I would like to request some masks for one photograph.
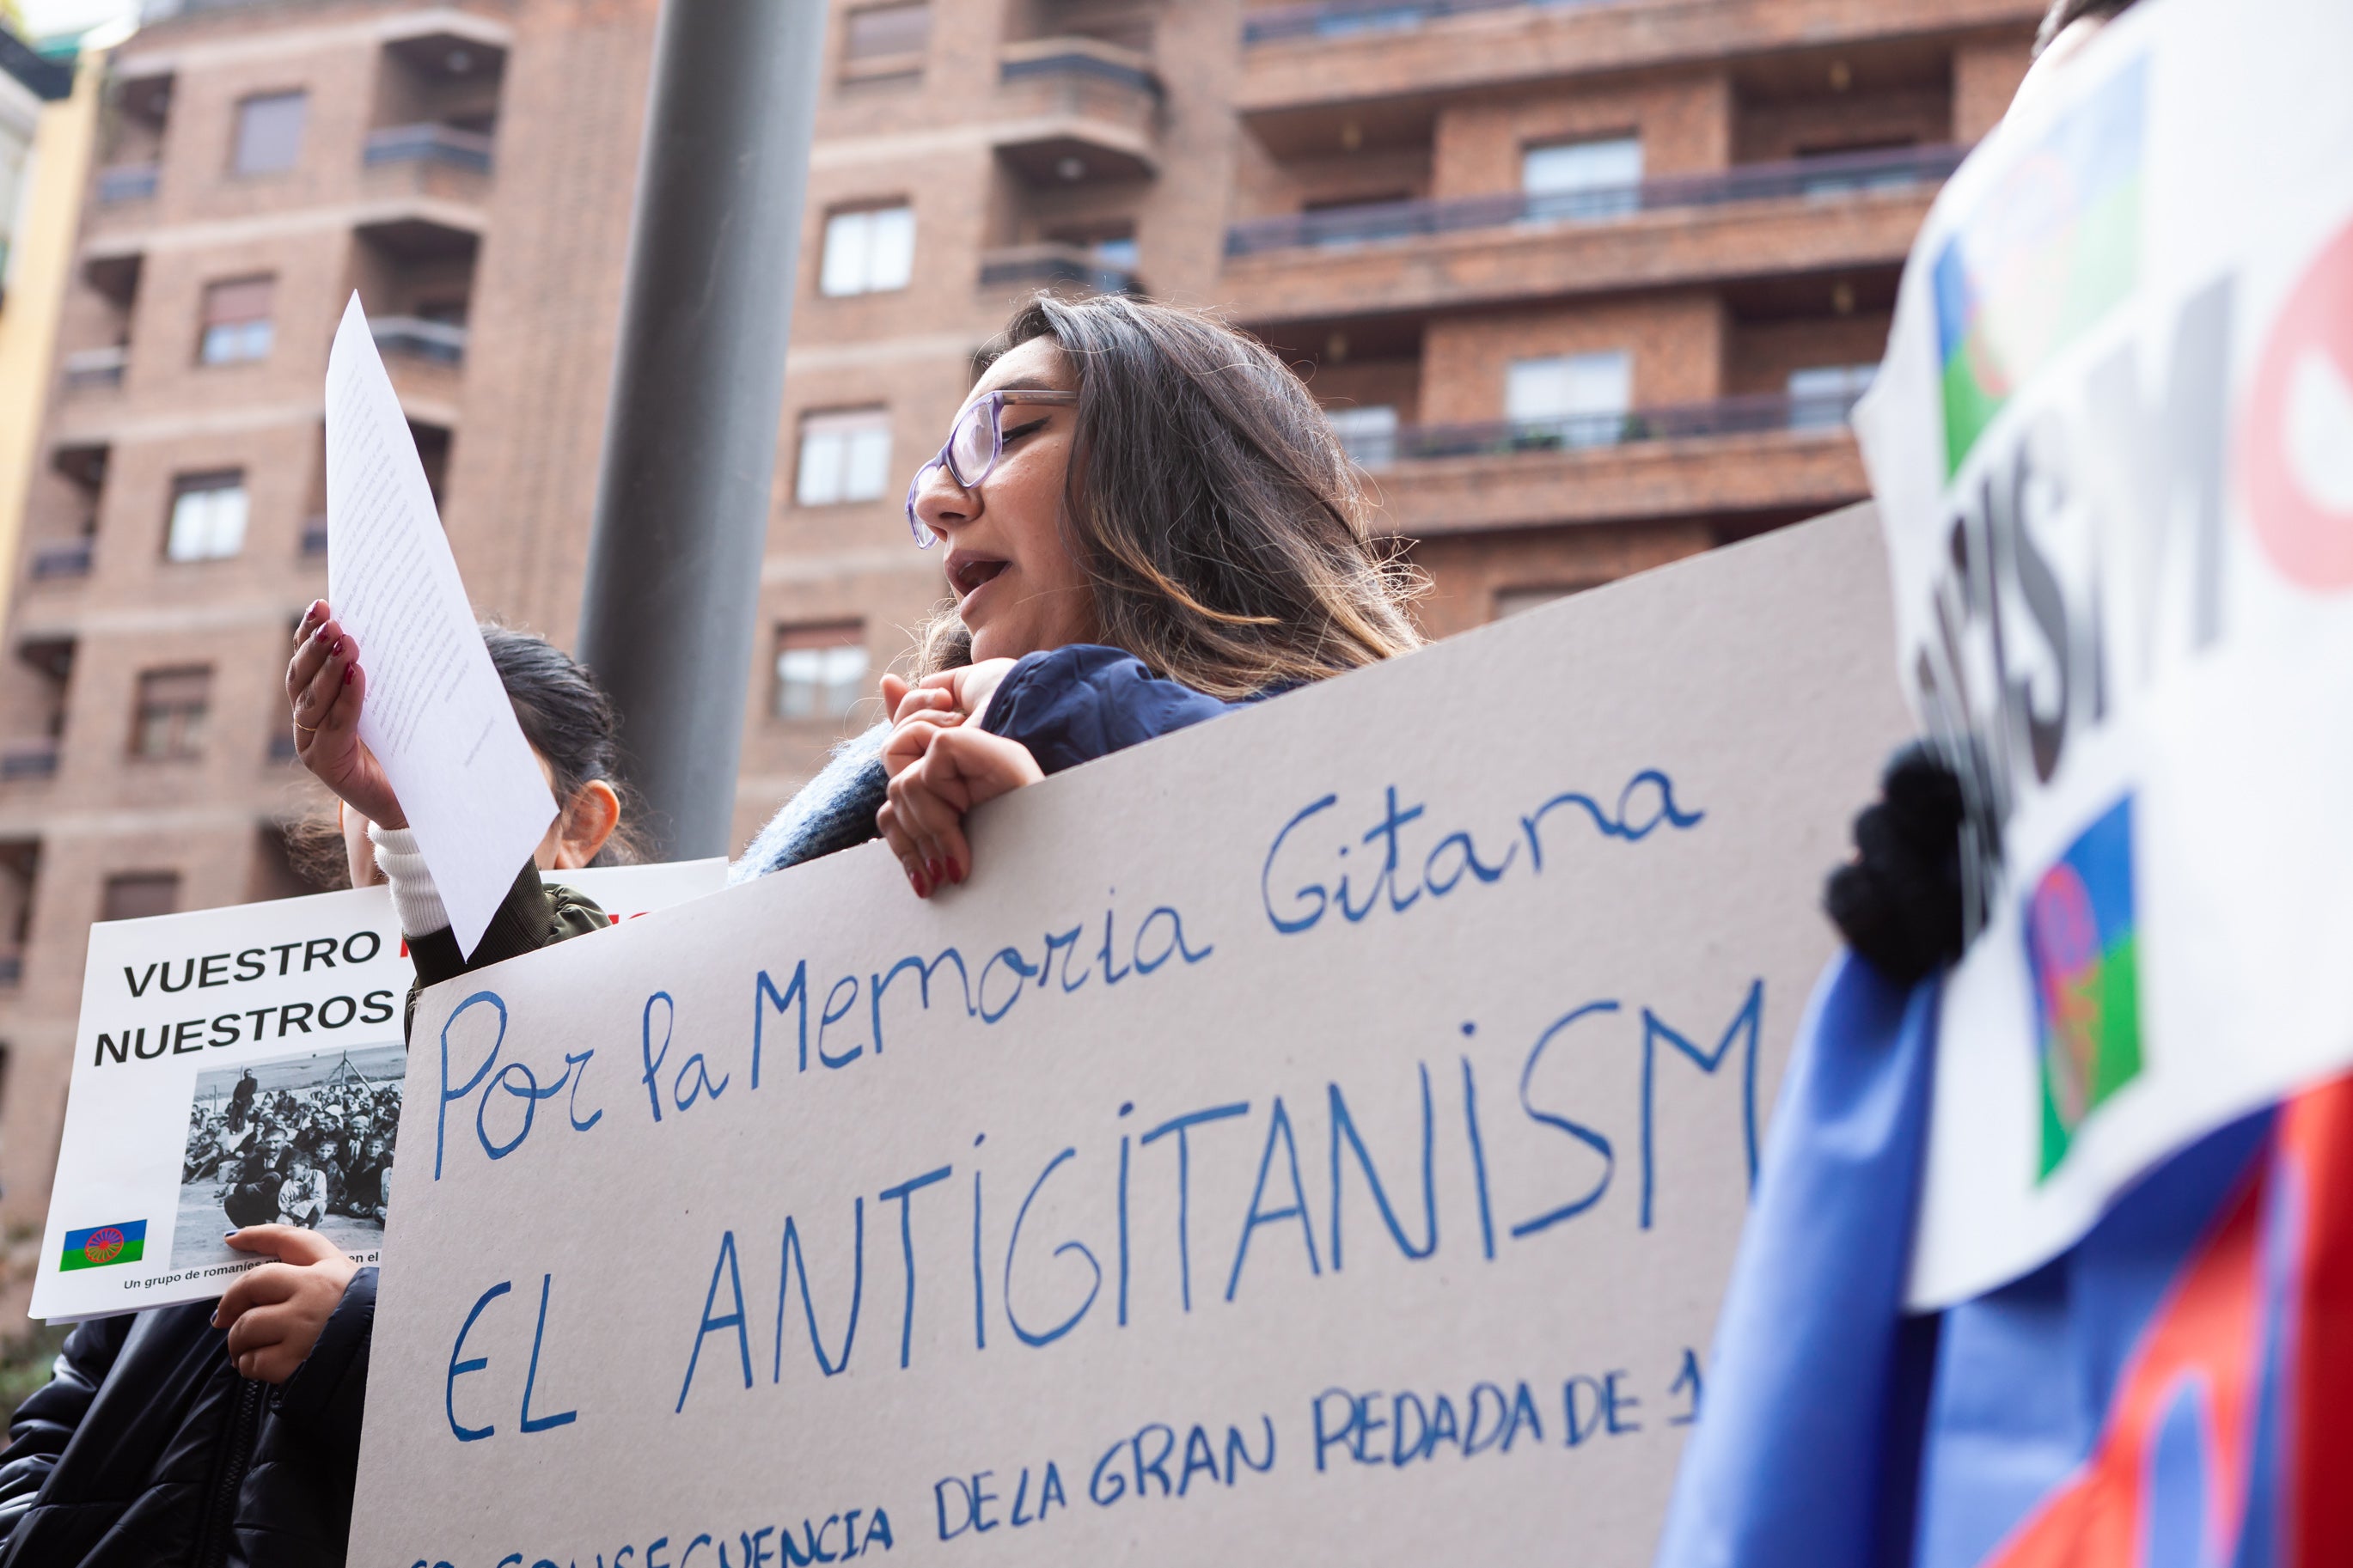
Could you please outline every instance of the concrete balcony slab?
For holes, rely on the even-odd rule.
[[[1868,484],[1855,441],[1844,428],[1777,430],[1577,448],[1490,453],[1398,463],[1369,473],[1366,488],[1377,505],[1376,528],[1386,536],[1425,538],[1512,528],[1656,521],[1725,514],[1824,510],[1867,496]]]

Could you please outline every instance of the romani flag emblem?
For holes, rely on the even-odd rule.
[[[58,1268],[66,1271],[138,1262],[142,1258],[146,1226],[142,1219],[67,1232]]]

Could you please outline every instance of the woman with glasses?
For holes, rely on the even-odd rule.
[[[733,874],[740,880],[882,834],[920,896],[971,870],[960,821],[970,806],[1044,775],[1264,697],[1404,652],[1421,641],[1405,611],[1416,581],[1370,541],[1356,478],[1316,402],[1270,350],[1205,316],[1118,297],[1071,302],[1042,296],[1016,313],[937,454],[914,474],[905,510],[917,546],[938,549],[951,598],[919,637],[916,681],[882,680],[894,721],[857,739],[756,839]]]

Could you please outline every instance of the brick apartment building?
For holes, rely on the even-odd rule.
[[[737,816],[738,842],[809,773],[939,593],[937,559],[913,549],[899,510],[907,471],[934,447],[970,383],[973,352],[1031,289],[1124,288],[1223,310],[1296,361],[1377,483],[1384,521],[1435,579],[1422,614],[1437,634],[1852,500],[1865,485],[1842,413],[1881,352],[1901,258],[1944,173],[2000,114],[2022,70],[2041,0],[1358,0],[1257,8],[1229,0],[837,0],[820,104]],[[280,676],[293,621],[325,584],[321,386],[331,331],[348,291],[362,291],[438,489],[456,554],[479,606],[567,641],[575,627],[621,282],[656,0],[151,0],[149,26],[116,53],[110,100],[0,660],[0,1215],[21,1228],[45,1211],[90,921],[296,892],[281,825],[325,807],[292,761]]]

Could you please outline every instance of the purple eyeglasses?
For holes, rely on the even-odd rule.
[[[927,549],[938,541],[935,532],[919,518],[915,506],[918,495],[933,469],[944,467],[954,482],[965,490],[973,490],[987,479],[1001,457],[1003,448],[1002,411],[1008,404],[1074,405],[1080,395],[1074,391],[1018,389],[991,392],[967,405],[959,415],[946,442],[934,458],[919,468],[911,483],[906,500],[906,515],[917,547]]]

